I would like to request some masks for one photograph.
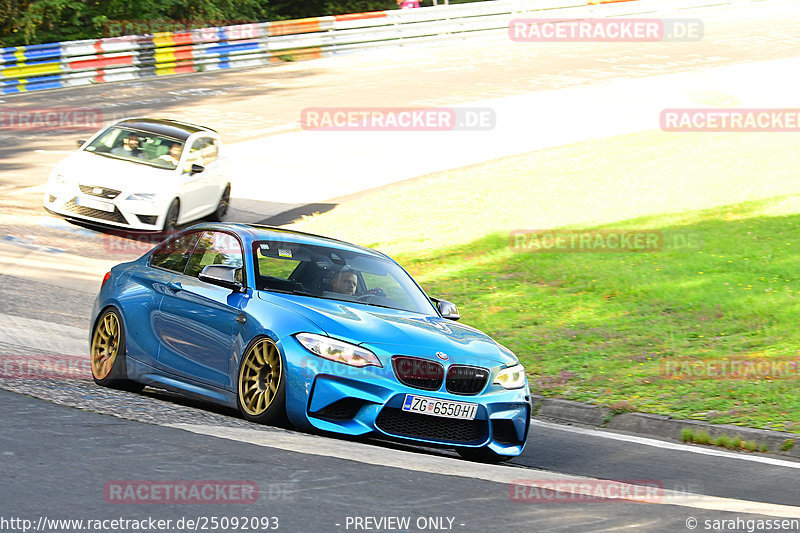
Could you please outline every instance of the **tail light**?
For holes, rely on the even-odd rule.
[[[108,280],[110,279],[111,275],[110,271],[104,275],[101,285],[101,288],[105,285]]]

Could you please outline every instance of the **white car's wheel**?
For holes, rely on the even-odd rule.
[[[162,228],[163,233],[168,234],[174,233],[177,227],[180,210],[180,202],[176,197],[171,204],[166,214]]]
[[[231,193],[230,185],[227,185],[221,196],[218,204],[216,210],[212,214],[210,218],[214,221],[221,221],[227,212],[229,207],[230,199],[230,191]]]

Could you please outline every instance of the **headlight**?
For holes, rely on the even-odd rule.
[[[126,200],[131,201],[151,201],[155,198],[156,194],[154,193],[135,193],[137,194],[132,194],[127,197]]]
[[[66,179],[62,172],[53,172],[51,176],[52,183],[57,185],[61,185],[65,183],[66,183]]]
[[[355,345],[329,337],[310,333],[300,333],[294,336],[306,349],[316,355],[329,360],[357,367],[375,366],[382,367],[381,363],[375,354],[370,351]]]
[[[515,389],[523,387],[526,381],[524,368],[520,363],[511,367],[505,368],[498,373],[493,383],[501,386],[506,389]]]

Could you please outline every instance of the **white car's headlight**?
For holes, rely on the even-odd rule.
[[[506,368],[500,371],[495,378],[493,383],[501,386],[506,389],[515,389],[523,387],[526,379],[524,367],[520,364],[519,364]]]
[[[136,193],[128,196],[125,200],[132,201],[151,201],[155,198],[156,194],[154,193]]]
[[[359,367],[374,366],[383,367],[376,355],[370,351],[355,345],[326,336],[309,333],[299,333],[294,336],[307,350],[318,356],[332,361],[339,362],[352,366]]]
[[[51,180],[53,184],[58,185],[62,185],[66,183],[66,179],[63,173],[61,172],[53,172],[51,175]]]

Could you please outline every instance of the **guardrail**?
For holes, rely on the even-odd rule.
[[[284,61],[317,58],[363,49],[461,37],[507,29],[511,19],[539,13],[550,18],[594,18],[651,13],[666,7],[673,9],[749,2],[758,0],[496,0],[466,4],[444,5],[408,10],[384,11],[199,29],[185,32],[72,41],[0,49],[0,93],[6,94],[178,74],[258,66]]]

